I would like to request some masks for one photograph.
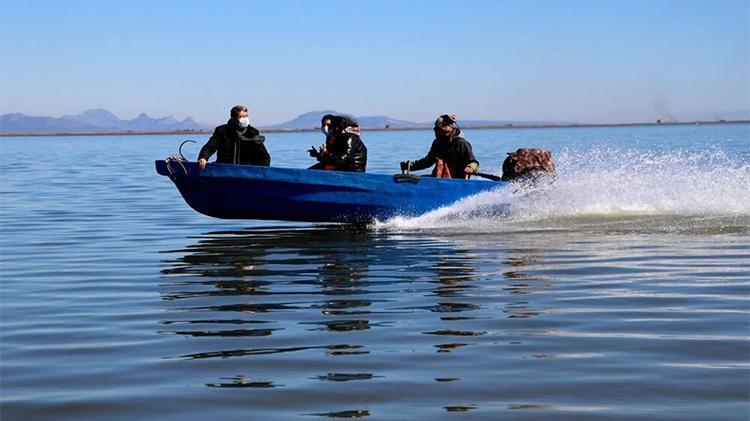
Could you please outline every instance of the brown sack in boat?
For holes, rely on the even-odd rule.
[[[555,175],[555,167],[552,158],[552,153],[546,150],[526,148],[520,148],[514,152],[509,152],[502,166],[503,172],[502,181],[515,181],[528,179],[544,173],[551,175]]]

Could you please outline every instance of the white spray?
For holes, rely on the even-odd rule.
[[[377,228],[390,230],[437,229],[459,232],[500,232],[514,230],[574,229],[582,224],[609,224],[636,219],[643,225],[643,220],[680,221],[676,224],[692,224],[697,218],[704,222],[714,219],[713,224],[739,224],[741,230],[750,230],[750,163],[731,159],[720,150],[693,153],[674,151],[661,153],[612,149],[592,149],[583,154],[564,151],[556,155],[557,179],[550,186],[503,188],[474,196],[447,207],[413,218],[398,217],[376,224]]]

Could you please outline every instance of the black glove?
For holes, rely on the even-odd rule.
[[[308,151],[308,152],[311,157],[318,158],[320,157],[320,153],[315,147],[311,147]]]
[[[408,170],[411,164],[411,161],[407,160],[406,161],[402,161],[400,164],[401,171],[405,171]]]

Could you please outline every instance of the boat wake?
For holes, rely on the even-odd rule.
[[[553,183],[543,186],[514,186],[476,195],[451,205],[413,218],[398,217],[376,222],[375,228],[389,231],[434,230],[450,233],[484,233],[518,231],[539,231],[668,232],[707,233],[750,232],[750,163],[746,160],[729,158],[723,151],[645,153],[641,151],[609,149],[594,149],[584,155],[568,151],[558,153],[556,159],[558,175]]]

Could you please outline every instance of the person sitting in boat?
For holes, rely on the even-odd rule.
[[[261,135],[258,130],[250,125],[247,107],[238,104],[230,109],[230,118],[226,124],[216,127],[213,134],[208,141],[202,148],[199,154],[198,164],[200,169],[204,169],[210,156],[217,152],[216,163],[241,164],[264,166],[270,166],[270,156],[264,145],[265,137]]]
[[[400,163],[402,171],[409,169],[416,171],[435,165],[431,176],[442,178],[456,178],[467,179],[479,169],[479,163],[474,157],[471,144],[466,140],[457,124],[456,115],[443,114],[435,122],[434,128],[435,138],[428,153],[425,157],[415,161],[404,161]]]
[[[365,172],[367,160],[367,149],[360,137],[360,129],[357,122],[348,116],[325,115],[321,120],[321,130],[326,136],[326,142],[318,149],[312,148],[307,152],[319,161],[314,165],[308,169],[315,169],[358,172]]]

